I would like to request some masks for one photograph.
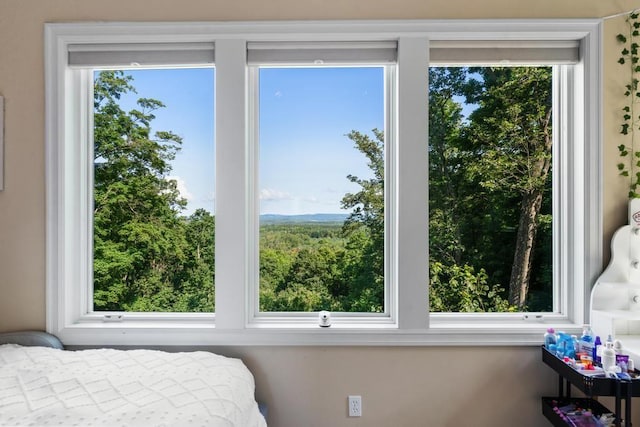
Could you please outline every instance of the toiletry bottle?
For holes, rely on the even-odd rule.
[[[556,356],[560,358],[564,357],[567,350],[567,342],[570,339],[568,335],[561,331],[558,331],[557,333],[556,352]]]
[[[548,328],[545,334],[544,335],[544,344],[546,349],[549,349],[550,344],[556,344],[557,340],[555,333],[555,330],[552,328]]]
[[[598,347],[596,354],[596,359],[597,363],[601,365],[601,360],[602,352],[605,347],[607,342],[611,342],[613,346],[613,339],[611,334],[609,334],[605,343]]]
[[[613,368],[615,368],[616,364],[616,360],[615,353],[612,342],[607,341],[602,351],[601,361],[602,363],[602,367],[604,370],[606,372]]]
[[[564,356],[575,360],[577,357],[576,353],[576,349],[578,346],[578,341],[576,336],[574,335],[569,336],[565,334],[566,343],[565,344],[565,352]]]
[[[594,363],[599,363],[598,354],[599,348],[600,348],[602,344],[600,336],[596,336],[594,343],[594,346],[592,354],[592,359]]]
[[[622,373],[627,373],[628,371],[628,364],[624,361],[620,361],[617,365],[620,369]]]
[[[571,335],[571,343],[573,347],[574,353],[574,358],[577,358],[577,355],[580,351],[580,343],[576,335]]]
[[[584,325],[583,329],[583,333],[580,339],[580,352],[585,354],[591,356],[593,352],[593,337],[590,325]]]
[[[620,355],[624,354],[622,344],[620,340],[616,339],[615,341],[614,339],[614,345],[613,345],[615,353]]]

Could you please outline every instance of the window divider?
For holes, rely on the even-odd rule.
[[[428,74],[429,58],[428,39],[424,37],[401,37],[399,41],[398,51],[397,100],[397,128],[394,136],[397,140],[397,163],[403,167],[397,167],[397,182],[393,183],[397,196],[396,220],[397,234],[396,273],[398,300],[398,328],[403,329],[419,329],[428,327],[428,200],[428,192],[426,188],[428,180],[428,90]],[[426,88],[421,91],[415,88]]]
[[[247,78],[245,69],[246,57],[245,41],[241,39],[221,40],[216,43],[216,55],[217,59],[215,100],[216,104],[216,174],[228,179],[216,179],[216,245],[215,250],[216,292],[216,327],[223,329],[243,329],[247,322],[246,307],[248,298],[247,291],[247,253],[248,231],[246,225],[247,205],[248,201],[245,195],[248,177],[245,173],[247,142],[246,144]]]

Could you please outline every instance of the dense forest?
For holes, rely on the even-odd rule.
[[[550,311],[551,305],[551,69],[547,67],[459,68],[429,68],[429,282],[430,310],[437,312]],[[183,215],[187,201],[181,197],[175,180],[168,179],[172,161],[181,148],[182,139],[170,131],[151,132],[155,110],[165,107],[160,100],[140,98],[135,109],[125,112],[118,103],[123,94],[135,92],[133,78],[120,71],[97,72],[94,87],[94,310],[205,312],[215,311],[215,216],[201,208],[190,215]],[[351,130],[344,139],[365,157],[372,174],[368,179],[351,175],[344,177],[360,189],[344,195],[341,204],[348,215],[343,222],[262,222],[260,228],[260,310],[265,311],[312,311],[379,312],[384,310],[384,132],[376,130]],[[471,112],[464,112],[465,106],[474,106]]]

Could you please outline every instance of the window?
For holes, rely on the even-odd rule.
[[[213,312],[215,295],[214,280],[214,197],[215,187],[213,129],[213,92],[214,72],[212,68],[156,68],[148,69],[101,70],[93,72],[94,100],[93,123],[94,158],[93,183],[93,312]],[[157,129],[157,122],[170,128]]]
[[[376,214],[352,209],[361,205],[369,190],[384,193],[384,70],[380,68],[317,68],[259,68],[260,96],[259,201],[260,205],[260,311],[281,311],[384,312],[384,204],[378,204]],[[376,228],[383,247],[373,247],[371,228]],[[366,127],[371,128],[367,134],[354,131]],[[377,263],[359,261],[368,258],[376,259]],[[368,162],[379,169],[373,171],[367,166]],[[345,230],[345,220],[350,224]]]
[[[553,233],[562,228],[555,194],[560,188],[562,167],[557,160],[561,147],[571,143],[556,130],[570,127],[572,118],[561,111],[572,107],[561,96],[561,88],[572,85],[570,80],[559,81],[579,63],[579,43],[564,41],[439,41],[432,43],[430,66],[429,146],[430,234],[430,312],[520,312],[557,313],[561,311],[558,276],[554,276],[554,253],[568,250],[554,243]]]
[[[252,24],[46,24],[47,155],[47,328],[69,344],[330,344],[537,343],[546,324],[578,327],[586,320],[589,286],[600,266],[599,167],[599,21],[553,22],[389,22],[383,24],[299,23],[256,27]],[[512,76],[525,71],[543,75],[553,114],[552,178],[540,179],[553,190],[542,206],[551,217],[546,234],[548,290],[540,306],[517,307],[517,311],[438,309],[434,282],[440,247],[456,241],[442,239],[460,211],[444,210],[452,200],[439,187],[447,182],[435,169],[444,150],[437,134],[451,142],[459,131],[485,133],[490,123],[477,120],[470,109],[486,109],[490,99],[482,94],[463,100],[457,92],[449,94],[449,107],[468,109],[457,128],[439,133],[434,100],[455,73],[463,73],[464,81],[488,82],[491,70]],[[159,162],[142,155],[125,171],[154,172],[141,181],[155,184],[133,201],[161,200],[166,223],[136,217],[135,224],[120,223],[93,210],[118,204],[121,199],[111,198],[105,184],[137,184],[138,174],[126,181],[121,169],[107,173],[112,149],[128,137],[120,128],[104,140],[102,121],[110,123],[117,117],[146,142],[167,154]],[[189,113],[172,113],[188,124],[182,132],[149,110],[130,113],[134,99],[124,95],[105,108],[104,98],[94,105],[94,84],[129,75],[141,83],[159,74],[166,87],[192,91],[191,97],[207,95],[206,108]],[[186,134],[198,126],[207,127],[206,154],[196,154],[181,173],[178,155],[171,159],[180,136],[184,148],[196,140]],[[137,282],[116,268],[138,258],[144,260]],[[332,328],[318,328],[317,310],[333,311]],[[456,171],[475,172],[483,162],[448,164]],[[156,93],[139,90],[145,107],[156,107]],[[185,196],[199,185],[198,197],[209,200],[204,208]],[[491,147],[475,136],[479,152],[489,160]],[[143,241],[141,230],[146,230],[148,257],[133,247]],[[180,77],[185,84],[169,84],[165,73]],[[114,298],[126,294],[133,297],[124,304],[114,304]],[[479,210],[489,204],[476,200],[466,206]],[[446,292],[457,277],[438,282]],[[475,232],[473,225],[465,224],[455,232]],[[315,222],[314,213],[333,221]],[[475,155],[468,144],[461,156]],[[102,282],[112,277],[120,278],[107,287]],[[501,144],[495,152],[515,149]],[[491,212],[472,212],[490,218]],[[118,239],[104,239],[112,231]],[[477,221],[483,229],[491,222]]]
[[[512,66],[436,67],[432,65],[429,70],[430,82],[429,188],[430,204],[429,224],[430,234],[430,312],[491,312],[520,311],[551,312],[553,304],[553,271],[551,227],[553,220],[551,212],[553,141],[551,108],[553,96],[551,67],[532,67]]]
[[[257,114],[255,122],[258,149],[259,249],[259,312],[317,312],[321,310],[342,313],[388,313],[389,282],[385,280],[385,246],[384,195],[385,165],[387,156],[385,128],[390,77],[396,62],[396,43],[254,43],[248,45],[248,63],[252,72]]]

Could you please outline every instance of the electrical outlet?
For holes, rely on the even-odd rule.
[[[362,403],[361,396],[348,396],[349,417],[361,417],[362,415]]]

